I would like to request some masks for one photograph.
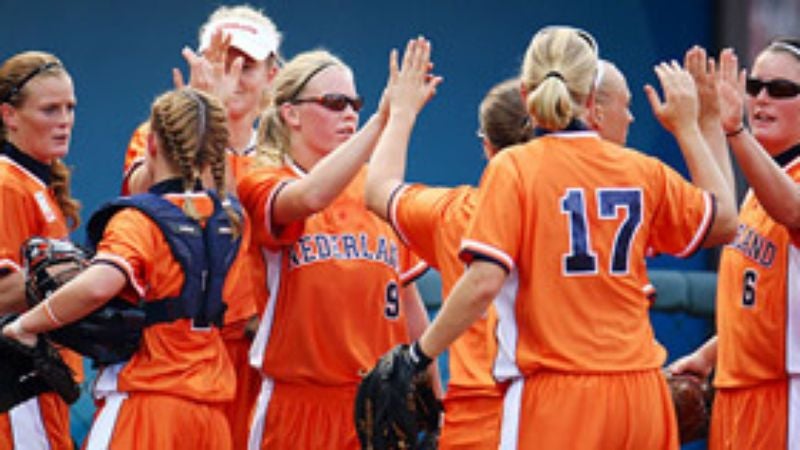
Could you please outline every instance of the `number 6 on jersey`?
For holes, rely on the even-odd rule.
[[[642,220],[642,191],[637,188],[599,188],[596,192],[598,209],[597,218],[605,220],[618,219],[619,209],[625,209],[627,215],[616,231],[609,263],[610,273],[616,275],[628,274],[629,268],[629,253],[630,245]],[[569,276],[580,275],[593,275],[598,273],[597,262],[597,253],[593,251],[583,188],[569,188],[561,199],[561,212],[569,217],[570,253],[564,255],[562,259],[564,273]]]

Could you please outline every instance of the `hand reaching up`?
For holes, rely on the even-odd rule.
[[[686,52],[684,60],[684,67],[691,75],[696,85],[699,101],[699,120],[701,124],[718,124],[720,119],[720,105],[717,84],[718,74],[716,68],[715,60],[708,57],[705,49],[698,46],[694,46]]]
[[[688,71],[680,67],[678,63],[674,60],[669,63],[663,62],[655,67],[655,71],[659,79],[663,91],[664,99],[662,103],[655,89],[649,84],[645,86],[645,91],[654,114],[663,127],[675,135],[692,127],[696,127],[699,113],[699,104],[697,91],[694,80]]]
[[[385,94],[391,113],[409,112],[416,115],[433,96],[442,80],[441,76],[436,76],[430,73],[433,66],[430,58],[431,54],[431,44],[427,39],[420,37],[408,42],[403,56],[402,65],[398,65],[398,55],[396,51],[391,53],[389,68],[390,75]]]
[[[746,74],[745,70],[739,68],[738,58],[731,48],[727,48],[722,51],[719,58],[719,64],[720,68],[718,90],[719,94],[722,126],[726,133],[730,134],[737,131],[743,126],[744,104],[744,98]]]
[[[244,62],[241,56],[234,59],[230,64],[226,61],[231,39],[230,35],[224,35],[220,29],[212,36],[209,47],[200,56],[186,46],[181,52],[189,67],[189,87],[214,95],[224,103],[231,97],[238,85]],[[179,69],[173,68],[173,82],[176,88],[182,88],[185,84],[183,76]]]

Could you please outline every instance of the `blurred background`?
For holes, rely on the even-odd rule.
[[[403,47],[407,39],[422,34],[433,41],[435,72],[445,77],[436,97],[426,108],[416,126],[411,145],[409,176],[412,181],[449,185],[478,182],[484,163],[477,131],[477,107],[485,92],[495,83],[518,74],[522,55],[535,31],[546,24],[563,24],[584,28],[598,39],[601,56],[615,63],[626,74],[633,96],[632,111],[635,117],[629,136],[629,146],[656,156],[686,174],[678,148],[653,117],[641,87],[657,83],[652,67],[663,60],[682,59],[684,52],[695,43],[706,47],[714,56],[722,47],[734,47],[747,68],[756,52],[777,34],[796,34],[800,26],[800,0],[628,0],[606,1],[584,0],[408,0],[397,2],[354,0],[249,1],[272,18],[284,35],[283,56],[287,59],[304,50],[323,47],[340,56],[354,70],[359,90],[367,101],[362,120],[374,110],[386,78],[389,49]],[[186,68],[179,51],[185,46],[196,48],[198,28],[221,2],[208,0],[149,0],[134,2],[75,0],[0,0],[0,60],[30,48],[49,51],[61,58],[74,78],[78,103],[73,141],[67,161],[74,169],[74,194],[84,202],[83,218],[119,192],[124,154],[132,130],[148,116],[150,102],[160,93],[171,88],[171,68]],[[652,268],[714,269],[716,253],[704,251],[684,262],[662,256],[649,262]],[[81,437],[87,423],[76,424],[76,437]],[[82,228],[72,237],[79,242],[85,241]]]

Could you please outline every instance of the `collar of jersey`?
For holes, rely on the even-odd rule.
[[[564,129],[558,130],[550,130],[539,127],[536,127],[534,131],[535,137],[539,137],[548,135],[561,136],[571,136],[575,137],[582,136],[596,136],[596,132],[590,129],[581,121],[579,119],[573,118]]]
[[[150,187],[149,192],[156,195],[161,195],[178,193],[179,194],[185,192],[182,179],[177,177],[164,180],[159,182]],[[194,191],[202,191],[202,187],[199,181],[198,181],[195,187]]]
[[[0,149],[0,153],[5,155],[31,173],[43,183],[49,185],[51,178],[51,170],[50,165],[41,162],[22,152],[12,144],[6,140]]]
[[[799,156],[800,156],[800,143],[790,148],[780,154],[773,157],[774,161],[781,167],[785,167]]]

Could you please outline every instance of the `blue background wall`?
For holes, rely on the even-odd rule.
[[[630,134],[629,145],[658,156],[685,173],[678,149],[652,116],[641,86],[656,82],[652,67],[664,59],[679,58],[692,43],[709,44],[712,34],[711,0],[676,0],[665,3],[627,0],[604,2],[587,0],[493,1],[457,0],[384,2],[374,1],[294,0],[251,3],[267,11],[285,35],[283,52],[286,57],[320,45],[340,55],[355,70],[360,91],[367,100],[367,115],[374,109],[386,76],[387,53],[393,47],[402,47],[408,38],[422,33],[433,41],[436,71],[446,78],[433,102],[427,106],[413,136],[409,175],[414,180],[440,184],[477,183],[484,163],[476,135],[478,103],[489,86],[517,73],[523,53],[534,31],[546,24],[569,24],[587,29],[598,38],[602,56],[616,62],[627,75],[634,96],[633,109],[636,119]],[[73,142],[68,161],[75,169],[75,193],[85,204],[84,216],[118,192],[124,151],[132,129],[147,117],[150,102],[159,93],[171,87],[171,67],[185,67],[179,53],[184,45],[196,47],[197,29],[220,2],[207,0],[185,1],[168,0],[133,2],[75,0],[70,1],[0,0],[0,59],[26,49],[44,49],[60,56],[74,77],[79,104]],[[655,266],[704,267],[704,254],[686,262],[655,260]]]

